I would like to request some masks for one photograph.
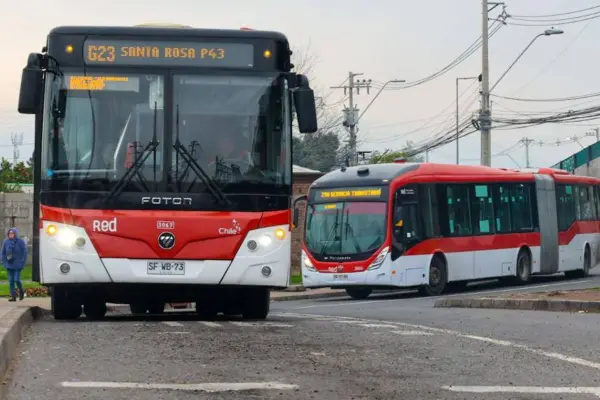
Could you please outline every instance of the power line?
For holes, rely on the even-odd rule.
[[[526,23],[528,24],[523,23],[513,22],[505,22],[505,24],[510,25],[516,26],[533,27],[546,27],[549,25],[555,26],[558,25],[565,25],[593,20],[593,19],[600,18],[600,12],[595,13],[586,16],[582,16],[583,18],[571,21],[563,21],[565,22],[558,21],[540,21],[540,23]]]
[[[523,102],[557,102],[572,101],[586,99],[594,97],[600,97],[600,92],[590,93],[586,94],[573,96],[558,98],[521,98],[505,96],[493,94],[490,94],[491,96],[504,99]]]
[[[567,12],[553,14],[541,15],[512,15],[513,17],[524,18],[546,18],[565,15],[570,15],[587,11],[598,8],[600,8],[600,5],[596,5],[598,6],[594,6],[583,9]]]

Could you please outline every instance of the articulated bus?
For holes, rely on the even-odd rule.
[[[292,167],[291,146],[292,117],[297,115],[299,132],[317,131],[314,95],[305,76],[292,72],[290,43],[282,33],[246,30],[206,30],[181,26],[93,27],[57,27],[50,32],[41,53],[31,53],[23,70],[18,112],[35,115],[34,232],[34,279],[50,288],[53,316],[57,319],[77,319],[83,311],[88,318],[104,318],[107,302],[129,305],[133,313],[161,313],[169,302],[196,302],[197,312],[209,318],[221,312],[264,320],[269,313],[270,289],[289,285]]]
[[[522,283],[530,281],[532,275],[550,275],[563,272],[570,277],[585,277],[599,262],[600,228],[600,180],[592,177],[574,176],[563,171],[546,168],[524,171],[472,166],[408,163],[399,160],[393,163],[352,167],[333,171],[316,180],[307,195],[294,200],[294,224],[298,222],[297,202],[307,200],[302,251],[302,274],[304,286],[310,288],[325,287],[344,288],[352,298],[366,298],[376,289],[417,288],[425,295],[437,295],[465,287],[469,281],[501,279]]]

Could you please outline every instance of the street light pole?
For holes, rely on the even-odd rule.
[[[488,89],[488,85],[486,79],[486,72],[488,64],[487,55],[487,43],[485,43],[484,60],[484,70],[483,74],[484,78],[484,84],[482,88],[482,107],[479,118],[481,129],[481,143],[482,147],[481,152],[482,155],[481,160],[481,165],[491,166],[491,113],[489,109],[489,98],[490,94],[516,63],[538,38],[542,36],[550,36],[564,33],[564,31],[559,29],[549,29],[535,36],[523,51],[519,55],[515,60],[501,76],[491,89]],[[484,23],[486,29],[488,25]]]
[[[467,80],[478,79],[478,77],[457,77],[456,80],[456,164],[459,165],[459,80]]]
[[[361,113],[357,119],[356,123],[358,123],[362,117],[369,108],[383,91],[388,84],[393,83],[403,83],[407,81],[403,80],[393,79],[395,80],[390,80],[384,83],[383,85],[373,98],[370,103],[366,106],[362,113]]]

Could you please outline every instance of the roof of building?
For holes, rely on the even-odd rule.
[[[296,165],[293,165],[293,174],[319,174],[323,172],[317,170],[311,169],[304,167]]]

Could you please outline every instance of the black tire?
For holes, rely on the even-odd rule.
[[[351,297],[354,299],[360,300],[368,298],[371,293],[372,293],[372,289],[370,288],[346,288],[346,293]]]
[[[160,314],[164,313],[165,307],[165,303],[160,302],[156,302],[148,305],[148,312],[151,314]]]
[[[87,318],[91,320],[99,320],[104,318],[107,312],[106,303],[102,302],[90,302],[84,304],[83,311]]]
[[[582,269],[575,270],[569,271],[565,271],[565,276],[570,279],[578,279],[587,277],[591,268],[591,253],[588,246],[586,246],[584,254],[583,267]]]
[[[245,295],[242,307],[242,315],[244,319],[248,319],[263,320],[267,318],[270,310],[270,292],[267,288],[250,289]]]
[[[140,315],[141,314],[146,314],[147,310],[147,308],[145,304],[141,303],[133,303],[129,306],[132,314]]]
[[[528,251],[524,249],[521,249],[517,257],[515,282],[518,284],[525,284],[530,282],[531,276],[531,258]]]
[[[420,294],[426,296],[438,296],[444,294],[448,288],[447,279],[447,268],[446,264],[442,258],[438,256],[434,256],[431,262],[429,270],[429,284],[420,288],[419,291]]]
[[[81,304],[78,298],[73,296],[69,296],[69,292],[66,288],[54,287],[51,293],[51,310],[54,320],[75,320],[79,318],[82,312]]]

